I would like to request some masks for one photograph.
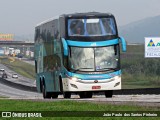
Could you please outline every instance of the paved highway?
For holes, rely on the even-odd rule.
[[[18,83],[29,86],[35,86],[35,81],[22,76],[23,75],[21,75],[9,69],[9,68],[2,64],[0,64],[0,69],[4,69],[7,74],[7,78],[6,79],[13,82]],[[13,74],[16,73],[18,76],[18,78],[12,78],[12,74]]]
[[[36,99],[40,99],[38,98],[42,99],[42,95],[38,93],[34,92],[30,92],[21,90],[19,89],[13,88],[3,84],[0,84],[0,96],[2,96],[14,99],[21,99],[19,98],[24,99],[33,99],[31,98]]]
[[[34,92],[30,92],[18,89],[11,87],[8,86],[1,83],[0,84],[0,96],[3,96],[8,97],[11,99],[33,99],[37,100],[37,99],[41,101],[50,101],[67,100],[82,101],[86,101],[99,103],[103,103],[120,104],[132,104],[136,105],[153,106],[160,107],[160,95],[115,95],[111,98],[105,98],[105,96],[103,95],[98,95],[100,96],[94,95],[93,98],[87,99],[80,99],[78,95],[72,95],[72,98],[70,99],[64,99],[62,95],[59,95],[58,99],[44,100],[42,96],[42,94]],[[20,75],[17,75],[20,77],[17,79],[15,79],[11,77],[14,72],[15,74],[15,72],[9,69],[5,66],[1,64],[0,65],[0,69],[3,68],[7,72],[8,76],[7,80],[14,82],[20,83],[25,85],[34,86],[34,81],[32,80],[30,80]]]
[[[99,96],[93,96],[93,98],[84,99],[80,99],[78,95],[72,95],[71,99],[64,99],[62,95],[59,95],[58,99],[43,99],[42,94],[34,92],[30,92],[17,89],[1,84],[0,85],[0,96],[8,97],[10,99],[32,99],[34,102],[35,100],[42,101],[57,101],[66,100],[81,101],[88,102],[99,103],[99,104],[103,103],[107,103],[117,105],[115,104],[122,105],[128,104],[131,105],[145,106],[160,107],[160,95],[115,95],[111,98],[105,98],[103,95]]]
[[[30,92],[14,88],[8,86],[0,83],[0,96],[8,97],[10,99],[32,99],[40,101],[57,101],[66,100],[81,101],[97,103],[101,103],[118,104],[127,104],[132,105],[145,106],[160,107],[160,95],[115,95],[111,98],[105,98],[105,96],[103,95],[99,95],[101,96],[94,95],[93,98],[84,99],[80,99],[78,95],[73,95],[72,94],[71,99],[64,99],[62,95],[60,95],[59,94],[58,99],[50,99],[44,100],[42,96],[42,94],[34,92]]]

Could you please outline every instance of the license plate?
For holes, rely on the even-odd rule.
[[[92,86],[92,89],[101,89],[101,86]]]

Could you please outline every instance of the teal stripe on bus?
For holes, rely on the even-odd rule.
[[[86,42],[78,41],[66,40],[66,41],[69,46],[73,46],[86,47],[93,47],[91,46],[95,47],[98,46],[96,47],[100,46],[103,47],[101,46],[106,46],[118,44],[119,43],[119,39],[114,39],[110,40],[99,41],[91,42]]]
[[[112,78],[116,76],[120,76],[121,74],[121,70],[119,70],[117,71],[104,74],[82,74],[74,73],[66,71],[65,72],[68,77],[74,77],[85,80],[92,80],[95,79],[93,80],[100,79],[98,80],[102,79],[100,80],[108,79]]]

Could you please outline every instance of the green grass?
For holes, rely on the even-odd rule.
[[[0,99],[7,98],[9,97],[1,96],[0,95]]]
[[[29,78],[34,80],[35,78],[35,71],[34,66],[29,64],[17,59],[14,60],[16,61],[10,62],[12,58],[10,59],[7,57],[2,57],[4,58],[0,58],[0,63],[5,65],[10,69],[25,77]]]
[[[135,53],[141,54],[139,53],[144,54],[144,45],[127,45],[127,53],[134,53],[137,54]]]
[[[20,100],[22,101],[16,100],[0,100],[0,111],[23,111],[21,112],[28,111],[107,111],[137,111],[158,111],[158,108],[152,108],[136,106],[126,105],[113,105],[105,103],[93,103],[85,102],[67,101],[42,101],[34,100],[36,101],[26,100]],[[107,119],[103,117],[95,117],[93,118],[89,117],[85,117],[84,119],[90,120],[95,119],[101,120],[102,119]],[[131,120],[134,118],[129,117],[121,118],[123,117],[116,117],[117,120]],[[148,117],[150,118],[144,118],[136,117],[136,119],[146,120],[146,119],[150,120],[155,118]],[[82,118],[78,117],[76,118],[75,116],[74,118],[68,117],[70,118],[65,118],[67,120],[78,118],[78,119],[82,119]],[[113,120],[113,117],[108,117],[106,118],[110,120]],[[53,118],[56,119],[64,119],[64,118],[56,117],[58,118]],[[45,120],[50,118],[48,117],[46,118],[41,118]],[[23,119],[25,119],[24,117]]]
[[[123,89],[138,88],[159,88],[160,86],[160,64],[159,59],[153,58],[144,58],[144,45],[130,45],[128,46],[127,47],[127,51],[126,53],[122,53],[121,56],[122,75],[122,87]]]
[[[158,77],[153,76],[149,76],[147,77],[143,74],[140,76],[136,75],[138,76],[135,76],[131,74],[123,74],[122,77],[122,81],[123,79],[122,84],[122,88],[124,89],[131,88],[129,89],[144,88],[158,88],[160,87],[159,83],[160,85],[160,78]]]

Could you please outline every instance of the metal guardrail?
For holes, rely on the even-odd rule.
[[[115,95],[140,95],[145,94],[143,95],[148,94],[160,94],[160,88],[143,88],[139,89],[125,89],[119,90],[115,91],[117,90],[113,91],[114,96]]]
[[[4,79],[0,78],[0,83],[7,85],[14,88],[24,90],[24,91],[37,92],[37,91],[36,87],[23,85],[24,84],[15,83]]]

